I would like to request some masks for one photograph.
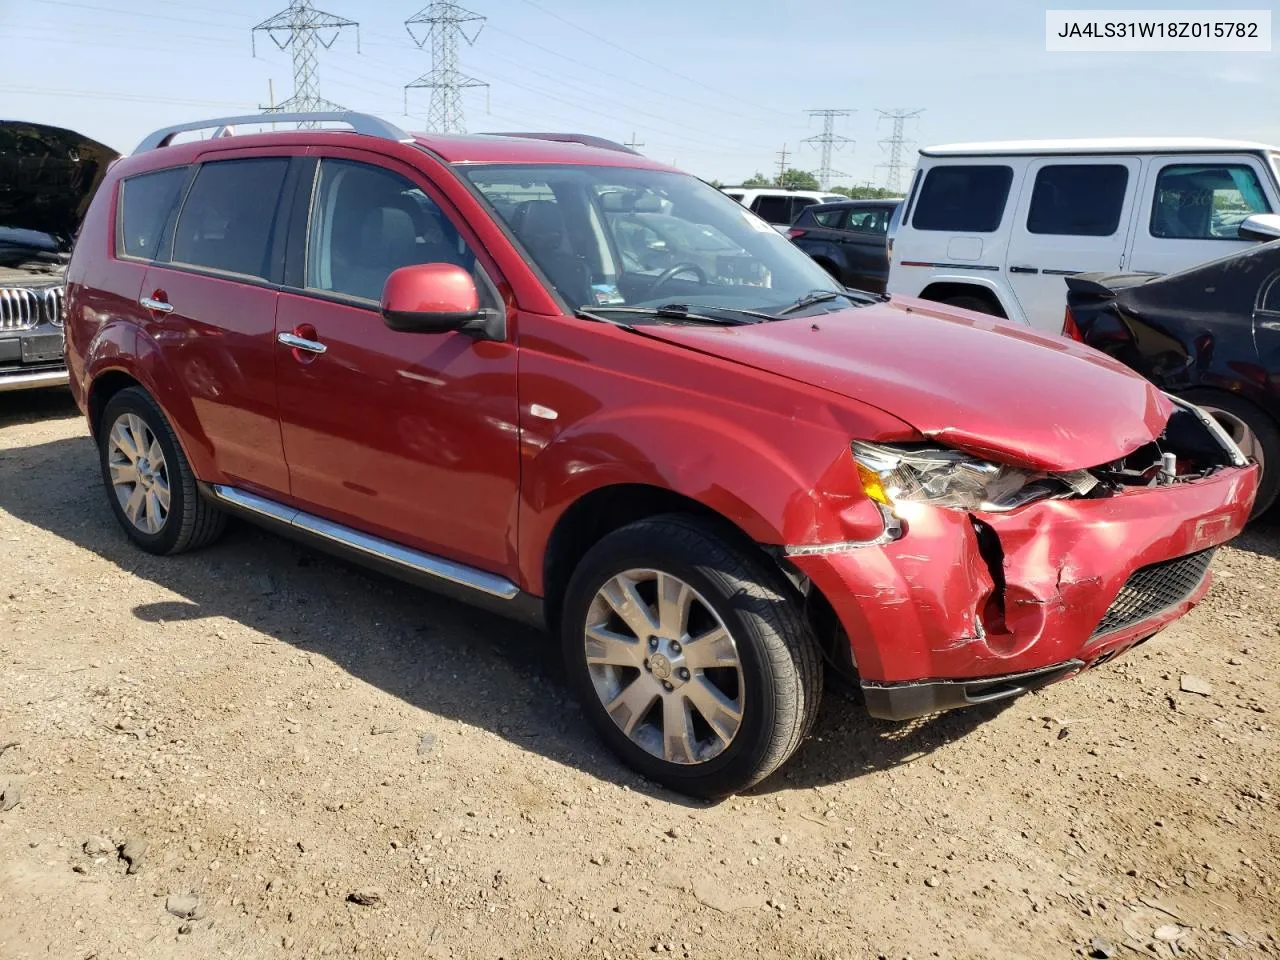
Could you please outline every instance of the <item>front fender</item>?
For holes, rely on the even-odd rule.
[[[838,416],[813,424],[762,413],[749,423],[710,411],[672,405],[652,405],[584,418],[542,445],[536,437],[526,438],[520,525],[521,568],[530,593],[543,594],[543,558],[555,524],[574,501],[598,489],[623,484],[640,484],[669,490],[697,502],[730,521],[755,541],[766,544],[798,544],[875,538],[882,530],[882,516],[863,493],[850,452],[851,433]]]

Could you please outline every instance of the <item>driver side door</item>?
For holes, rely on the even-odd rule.
[[[518,482],[516,348],[510,341],[483,340],[464,332],[429,333],[392,331],[382,320],[379,303],[385,279],[397,268],[417,263],[451,262],[467,268],[476,279],[483,306],[501,311],[496,269],[463,222],[431,183],[415,169],[358,150],[327,150],[298,194],[276,324],[281,431],[293,499],[300,508],[358,530],[490,571],[511,573],[515,565],[513,528]]]

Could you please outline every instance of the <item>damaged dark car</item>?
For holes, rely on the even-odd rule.
[[[1163,389],[1200,407],[1220,425],[1248,459],[1256,461],[1262,473],[1252,515],[1255,519],[1274,507],[1280,494],[1280,242],[1271,242],[1171,275],[1092,273],[1067,278],[1068,302],[1063,333],[1112,356]]]
[[[63,385],[68,379],[64,358],[63,315],[64,303],[63,278],[76,232],[96,188],[118,154],[114,150],[70,130],[28,122],[0,121],[0,392]]]

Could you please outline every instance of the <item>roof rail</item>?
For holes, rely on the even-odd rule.
[[[404,142],[414,139],[396,126],[372,115],[348,111],[327,111],[329,112],[263,113],[196,121],[162,128],[148,135],[133,152],[135,155],[169,145],[175,134],[216,127],[215,138],[231,135],[231,126],[238,124],[244,125],[283,122],[299,122],[328,121],[345,123],[357,134]]]
[[[502,132],[489,132],[481,135],[490,136],[515,137],[544,140],[557,142],[576,143],[597,148],[640,155],[638,151],[617,142],[585,134],[565,133]]]

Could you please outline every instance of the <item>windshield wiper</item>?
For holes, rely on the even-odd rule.
[[[632,325],[609,319],[605,314],[614,313],[630,315],[732,326],[758,322],[754,320],[737,319],[727,316],[718,316],[690,311],[683,304],[669,304],[655,307],[603,306],[588,308],[581,308],[576,312],[578,316],[588,319],[611,323],[628,328]]]
[[[692,310],[697,311],[718,311],[724,313],[730,313],[753,318],[758,321],[763,322],[777,320],[777,315],[760,311],[728,306],[671,303],[664,305],[660,308],[665,311],[672,310],[678,310],[687,313]]]
[[[863,303],[861,299],[850,293],[844,292],[821,290],[814,290],[801,297],[790,305],[778,311],[777,316],[781,317],[821,303],[828,302],[843,297],[855,303]]]

